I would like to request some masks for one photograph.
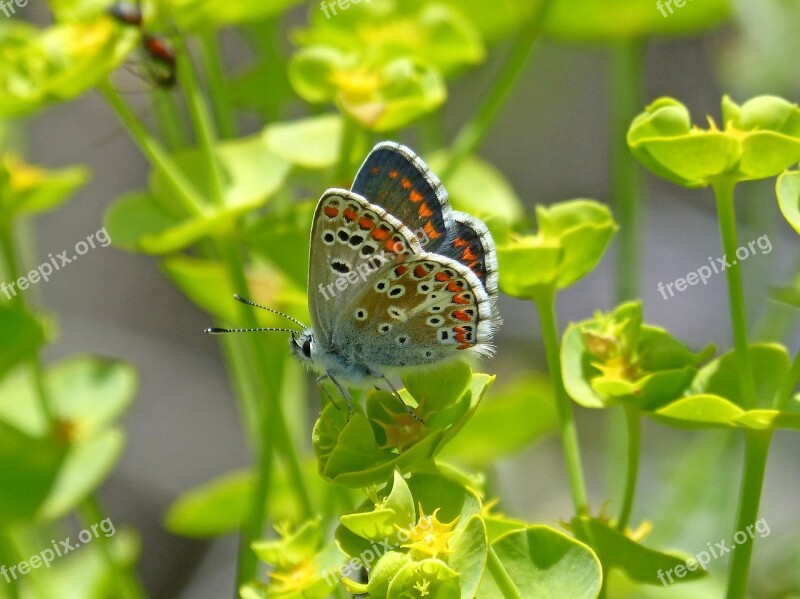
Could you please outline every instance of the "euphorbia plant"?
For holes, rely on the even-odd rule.
[[[781,98],[770,96],[756,97],[740,106],[726,96],[722,99],[722,122],[720,127],[709,117],[709,128],[705,130],[692,125],[688,110],[671,97],[658,99],[633,121],[628,134],[628,143],[639,160],[656,174],[686,187],[711,187],[715,196],[724,258],[730,256],[726,269],[734,347],[732,354],[707,367],[710,374],[698,378],[697,392],[660,408],[655,412],[667,423],[691,428],[714,427],[737,427],[745,430],[745,455],[736,531],[744,530],[757,520],[768,450],[773,432],[780,428],[797,429],[797,415],[786,411],[800,376],[800,353],[791,367],[787,350],[780,346],[751,346],[749,342],[740,261],[733,258],[739,249],[733,192],[739,182],[776,176],[800,160],[800,107]],[[753,541],[749,539],[731,558],[727,599],[738,599],[746,595]],[[779,200],[788,221],[795,225],[797,198],[791,191],[792,174],[783,174],[779,183]],[[766,371],[773,375],[764,380]]]

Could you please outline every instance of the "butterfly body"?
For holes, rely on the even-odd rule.
[[[383,142],[375,147],[361,167],[351,190],[329,189],[320,198],[312,221],[308,285],[312,325],[290,341],[291,352],[308,368],[333,381],[343,393],[341,382],[356,384],[371,383],[408,369],[426,367],[462,357],[465,352],[492,355],[491,340],[500,321],[496,311],[497,267],[494,243],[486,226],[477,218],[451,210],[442,184],[410,149],[395,143]]]

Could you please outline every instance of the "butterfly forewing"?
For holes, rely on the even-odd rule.
[[[352,187],[352,191],[381,206],[400,221],[424,241],[423,246],[426,251],[433,251],[444,242],[451,222],[451,212],[446,191],[437,177],[430,171],[425,163],[405,146],[392,142],[381,142],[372,150],[359,170]]]
[[[486,354],[491,353],[490,339],[496,324],[492,302],[477,277],[467,268],[454,260],[436,254],[424,253],[396,264],[388,264],[381,268],[353,300],[343,308],[342,317],[335,327],[331,342],[349,344],[354,348],[354,359],[362,361],[378,371],[383,367],[398,367],[429,364],[455,357],[462,351],[471,350]]]
[[[408,256],[421,252],[420,244],[411,232],[399,221],[380,207],[372,204],[360,196],[347,190],[332,189],[326,191],[318,203],[313,219],[311,235],[308,289],[312,326],[319,342],[330,348],[330,336],[335,321],[341,319],[343,307],[349,305],[376,272],[385,265],[403,262]]]

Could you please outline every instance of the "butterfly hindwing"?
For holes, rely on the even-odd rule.
[[[427,251],[433,251],[444,242],[451,222],[451,214],[446,191],[439,180],[413,151],[403,145],[392,142],[382,142],[374,147],[359,170],[352,186],[352,191],[381,206],[388,212],[397,218],[420,238],[427,242],[422,244]]]
[[[496,297],[497,289],[498,269],[495,244],[487,226],[480,220],[468,214],[461,212],[453,212],[453,221],[448,233],[447,241],[437,252],[459,262],[474,272],[492,298]]]
[[[470,350],[484,354],[493,352],[489,342],[497,324],[491,299],[474,273],[455,260],[432,253],[424,253],[384,265],[353,300],[345,306],[332,336],[332,344],[347,343],[354,347],[354,357],[378,372],[387,367],[400,367],[429,364],[456,357],[461,351]]]
[[[341,311],[384,264],[402,260],[421,251],[420,243],[403,224],[379,206],[375,206],[359,195],[343,189],[328,189],[318,202],[313,219],[311,232],[308,286],[309,304],[313,328],[320,342],[325,343],[336,320],[341,318]]]

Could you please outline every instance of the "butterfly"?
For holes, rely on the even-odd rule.
[[[301,331],[291,331],[290,352],[305,366],[319,375],[318,382],[330,380],[352,408],[352,401],[345,385],[383,382],[399,397],[387,375],[450,361],[468,353],[489,356],[493,355],[492,339],[501,322],[497,309],[497,262],[495,244],[485,223],[469,214],[452,210],[442,183],[412,150],[396,142],[381,142],[373,148],[358,171],[350,190],[334,188],[325,191],[316,206],[311,226],[308,283],[308,301],[311,323]],[[212,333],[261,330],[265,329],[208,329]],[[237,296],[240,301],[262,308],[256,304]]]

